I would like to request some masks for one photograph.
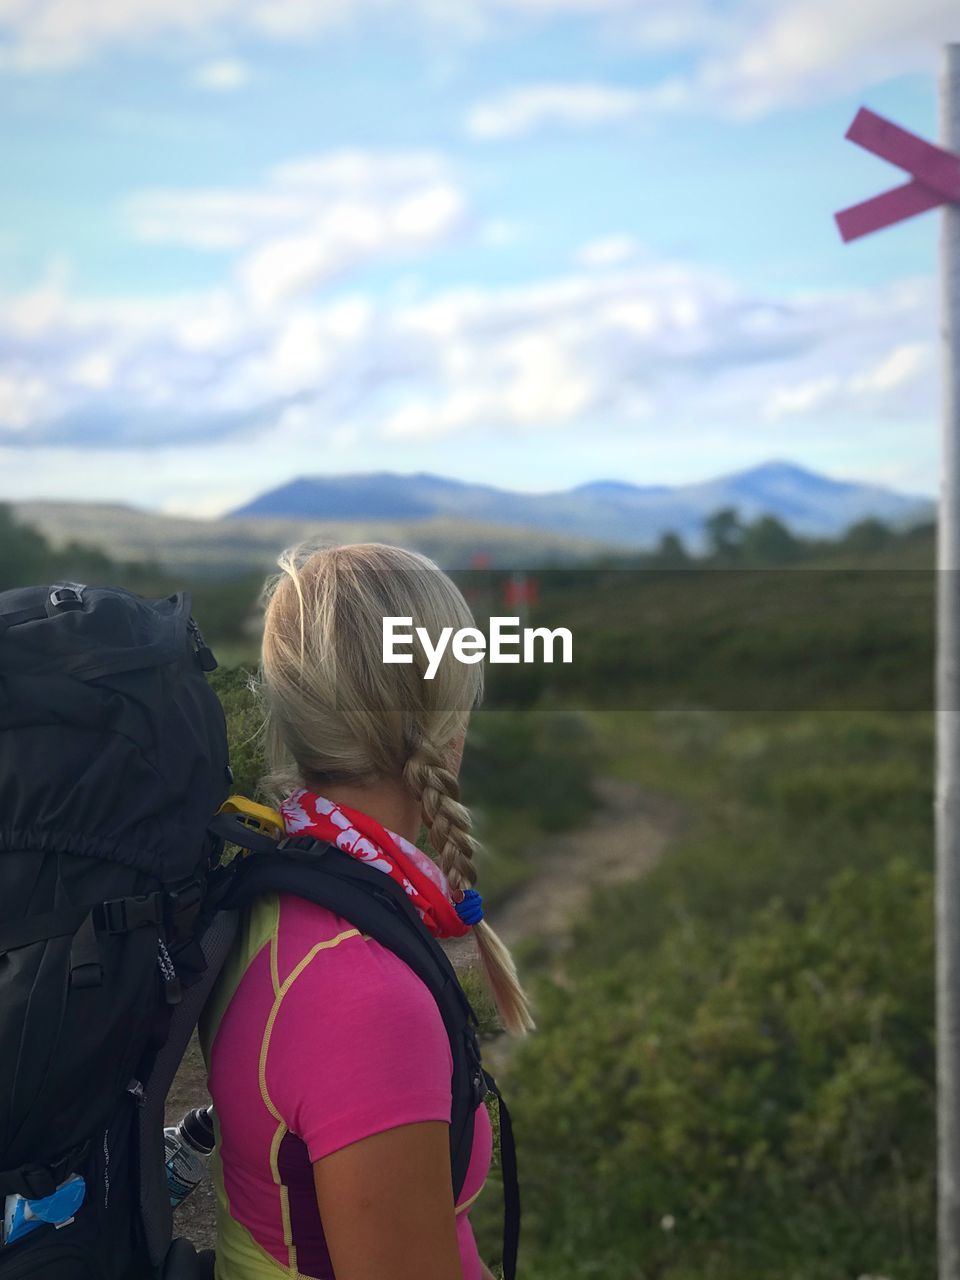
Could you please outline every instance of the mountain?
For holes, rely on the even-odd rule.
[[[26,500],[9,503],[16,519],[39,530],[58,549],[73,540],[104,548],[114,559],[154,561],[173,574],[185,572],[196,577],[219,577],[273,569],[280,550],[307,540],[333,544],[377,540],[421,551],[447,568],[469,567],[480,549],[494,568],[528,567],[532,564],[576,565],[616,551],[618,547],[587,538],[540,529],[520,528],[446,516],[417,519],[400,518],[324,519],[297,518],[195,519],[115,504]]]
[[[704,519],[723,507],[735,507],[744,520],[773,515],[800,535],[831,537],[870,515],[899,526],[932,517],[933,501],[866,484],[835,480],[788,462],[774,461],[697,484],[640,486],[613,480],[594,481],[564,492],[522,493],[420,473],[405,475],[383,472],[323,477],[302,477],[262,494],[229,515],[228,519],[371,520],[422,520],[444,517],[506,527],[534,529],[633,547],[651,546],[669,529],[695,546],[701,543]]]

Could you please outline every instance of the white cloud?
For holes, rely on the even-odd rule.
[[[928,343],[910,343],[896,347],[878,363],[867,369],[852,380],[852,388],[858,392],[885,394],[910,385],[914,381],[929,374],[933,363],[933,347]]]
[[[563,83],[517,85],[475,104],[465,119],[468,134],[487,140],[524,135],[545,127],[598,125],[619,120],[638,120],[679,112],[719,112],[731,118],[748,118],[862,89],[900,75],[934,70],[938,45],[960,37],[960,20],[954,0],[874,0],[870,3],[837,4],[834,0],[737,0],[720,18],[686,6],[663,16],[652,10],[633,15],[624,27],[644,49],[669,46],[684,50],[691,58],[690,70],[634,89],[623,85]]]
[[[539,23],[558,18],[581,17],[610,23],[636,19],[636,0],[458,0],[458,4],[445,0],[0,0],[0,36],[5,64],[24,70],[51,70],[73,65],[108,49],[139,49],[165,41],[196,42],[251,36],[282,42],[297,42],[349,23],[396,14],[406,23],[413,21],[471,38],[497,30],[506,21],[524,20]],[[664,24],[652,3],[652,31]]]
[[[126,217],[135,236],[149,242],[178,244],[197,249],[240,253],[236,274],[254,305],[271,306],[373,260],[415,252],[447,239],[467,223],[467,203],[445,162],[433,153],[342,150],[275,166],[259,188],[162,190],[138,194],[127,203]]]
[[[78,357],[68,370],[68,378],[78,386],[97,391],[108,389],[112,384],[116,375],[116,367],[112,353],[104,350],[93,350]]]
[[[386,418],[380,431],[384,437],[398,439],[429,439],[460,432],[506,425],[519,429],[571,423],[594,404],[597,389],[590,369],[583,363],[569,357],[573,354],[563,340],[548,332],[530,332],[505,340],[496,352],[489,353],[487,373],[496,375],[496,380],[479,380],[475,368],[472,383],[454,368],[449,369],[446,392],[432,399],[412,400]],[[461,349],[448,356],[450,363],[461,367],[475,362]],[[462,370],[469,380],[470,370]]]
[[[591,241],[582,246],[577,255],[578,264],[589,269],[596,268],[601,269],[620,265],[637,257],[640,251],[640,244],[634,237],[626,234],[602,237]]]
[[[910,72],[932,69],[939,43],[958,37],[958,16],[954,0],[873,0],[868,4],[837,4],[832,0],[776,0],[756,22],[750,21],[750,5],[740,6],[737,41],[727,48],[719,47],[701,65],[696,82],[701,97],[723,104],[736,115],[757,115],[776,108],[819,100]]]
[[[258,440],[267,448],[323,448],[326,440],[353,441],[358,452],[376,460],[378,449],[454,438],[517,441],[534,433],[564,433],[571,446],[579,434],[661,432],[698,450],[700,440],[725,433],[755,456],[788,451],[795,432],[824,431],[828,422],[847,437],[872,421],[912,423],[933,418],[933,282],[904,280],[883,288],[813,292],[786,297],[758,294],[719,273],[691,265],[606,254],[611,263],[523,286],[401,290],[374,299],[359,291],[274,297],[270,307],[251,307],[243,285],[165,299],[106,300],[75,297],[59,278],[26,295],[0,299],[0,445],[137,451]],[[391,224],[416,239],[442,222],[420,198]],[[383,232],[377,222],[362,237],[364,254]],[[354,163],[335,162],[335,172],[355,171]],[[239,257],[248,264],[257,260],[243,247]],[[313,164],[295,170],[306,181]],[[300,272],[327,268],[309,262]],[[241,218],[241,241],[251,233]]]
[[[263,32],[279,28],[271,19],[270,10],[283,8],[282,0],[0,0],[0,62],[22,71],[54,70],[75,65],[110,49],[135,50],[172,39],[185,43],[232,32]],[[320,4],[302,4],[299,24],[291,24],[286,37],[322,29],[338,18],[336,11],[354,8],[326,0]]]
[[[628,118],[638,110],[637,94],[633,90],[593,84],[546,84],[528,86],[508,91],[478,104],[471,109],[466,121],[467,132],[477,139],[493,139],[526,134],[546,124],[591,124]]]
[[[679,80],[670,80],[651,89],[588,83],[535,84],[508,90],[475,104],[466,116],[465,127],[469,135],[481,141],[522,136],[548,126],[589,126],[642,118],[646,112],[674,109],[684,104],[687,91]]]
[[[604,122],[681,109],[719,110],[742,117],[862,89],[897,74],[931,69],[938,44],[958,37],[956,0],[872,0],[838,5],[835,0],[733,0],[725,5],[703,0],[587,0],[333,0],[65,0],[0,0],[0,64],[23,70],[49,70],[72,65],[110,49],[209,48],[211,41],[258,39],[299,43],[345,23],[382,20],[393,16],[471,38],[573,18],[593,20],[607,39],[639,52],[672,49],[692,59],[692,70],[661,84],[639,88],[604,85],[521,85],[476,106],[470,124],[478,137],[505,137],[550,123]],[[226,57],[206,64],[210,88],[237,88],[241,65]]]
[[[833,374],[775,389],[768,398],[764,407],[764,416],[772,422],[793,415],[806,415],[819,410],[835,401],[842,384]]]
[[[9,433],[23,433],[38,420],[53,409],[56,403],[55,392],[53,386],[28,368],[20,367],[15,363],[9,367],[0,369],[0,430],[6,428]]]
[[[786,417],[814,421],[819,410],[834,408],[836,385],[848,386],[848,403],[864,412],[905,416],[929,409],[929,389],[922,376],[922,343],[892,345],[905,332],[924,334],[929,325],[930,286],[912,282],[878,290],[826,293],[784,300],[750,296],[719,275],[677,264],[644,263],[501,291],[461,290],[430,298],[393,318],[393,340],[399,349],[416,355],[427,392],[412,390],[383,423],[388,438],[424,439],[471,431],[577,428],[589,423],[624,424],[648,418],[670,431],[688,431],[695,441],[706,424],[728,423],[741,435],[755,434]],[[881,393],[897,382],[897,399]],[[870,378],[870,394],[856,380]]]
[[[207,62],[197,67],[192,76],[192,82],[197,88],[214,93],[230,93],[246,87],[251,81],[251,72],[247,64],[239,60],[225,58]]]
[[[141,192],[127,201],[126,218],[134,234],[145,241],[215,249],[249,248],[265,238],[299,226],[332,206],[396,204],[454,184],[447,162],[434,152],[343,149],[276,165],[269,170],[260,186],[249,188],[175,188]]]
[[[810,418],[818,414],[842,412],[862,416],[903,417],[918,401],[917,392],[929,392],[935,381],[933,377],[934,347],[931,342],[914,342],[897,345],[861,367],[855,367],[845,374],[830,373],[813,379],[776,387],[768,397],[763,407],[764,420],[774,422],[793,417]]]
[[[735,24],[736,38],[718,42],[704,57],[690,85],[690,98],[706,106],[717,106],[734,116],[755,117],[780,108],[811,103],[865,88],[895,76],[934,70],[940,44],[958,37],[958,14],[953,0],[873,0],[868,4],[837,4],[832,0],[778,0],[765,6],[757,21],[748,4],[741,5]]]

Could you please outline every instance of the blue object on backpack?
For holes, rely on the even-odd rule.
[[[73,1175],[49,1196],[37,1199],[28,1199],[19,1195],[8,1196],[5,1207],[3,1245],[9,1245],[22,1238],[35,1228],[45,1224],[61,1225],[72,1219],[83,1202],[85,1195],[85,1180],[80,1175]]]

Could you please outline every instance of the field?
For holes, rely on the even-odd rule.
[[[786,593],[787,575],[707,573],[652,578],[616,613],[587,637],[596,652],[622,645],[616,665],[590,659],[574,684],[491,680],[491,707],[475,715],[463,786],[489,850],[480,881],[535,993],[539,1031],[519,1047],[491,1034],[487,1052],[504,1076],[520,1140],[525,1208],[524,1275],[533,1280],[703,1280],[828,1280],[840,1276],[924,1280],[932,1273],[934,1229],[931,634],[933,577],[916,546],[869,570],[827,567]],[[540,610],[562,603],[572,618],[592,607],[599,578],[572,574],[548,582]],[[494,1180],[473,1214],[486,1257],[496,1258],[498,1200]],[[665,643],[641,648],[626,639],[646,635],[635,609],[656,617]],[[791,618],[775,607],[777,592],[797,605]],[[649,707],[637,704],[646,679]]]
[[[600,733],[617,744],[609,764],[616,775],[642,781],[686,807],[690,825],[640,880],[598,891],[592,908],[578,919],[563,971],[538,983],[542,1031],[517,1054],[510,1078],[526,1153],[529,1276],[777,1278],[808,1280],[839,1276],[926,1277],[934,1270],[934,1109],[930,718],[923,713],[815,713],[792,715],[703,714],[606,716]]]
[[[573,668],[493,670],[487,705],[473,717],[462,784],[486,850],[479,873],[490,916],[514,949],[534,998],[539,1030],[524,1043],[506,1043],[485,1011],[485,1050],[512,1104],[520,1151],[525,1227],[521,1261],[524,1280],[859,1280],[927,1280],[934,1271],[934,1054],[932,884],[932,542],[928,531],[761,568],[719,561],[672,571],[636,566],[539,572],[540,598],[527,621],[571,625],[578,642]],[[243,666],[255,662],[255,636],[236,631],[239,594],[218,614],[214,580],[197,611],[227,662],[214,679],[228,714],[238,789],[255,794],[260,770],[256,708]],[[495,1171],[472,1216],[485,1258],[497,1262],[498,1203]],[[202,1070],[193,1058],[179,1081],[172,1111],[202,1101]],[[181,1222],[197,1238],[210,1230],[210,1196],[203,1190]],[[496,599],[497,578],[462,578],[465,588]],[[458,956],[476,992],[469,952]]]
[[[523,1274],[534,1280],[603,1277],[820,1280],[840,1276],[922,1280],[933,1269],[933,1072],[930,719],[925,713],[810,713],[799,715],[627,712],[588,716],[590,803],[551,834],[550,752],[545,752],[540,786],[527,777],[527,810],[484,803],[484,773],[467,770],[466,787],[492,851],[480,881],[493,899],[490,917],[514,949],[535,995],[539,1031],[519,1046],[495,1032],[487,1010],[486,1052],[512,1102],[521,1154],[525,1211]],[[562,747],[565,724],[554,712],[479,712],[476,726],[488,757],[510,761],[518,739],[533,733]],[[495,1170],[473,1216],[482,1250],[492,1263],[498,1251],[499,1203]],[[184,1211],[195,1234],[210,1230],[209,1197]],[[186,1105],[201,1085],[195,1063],[183,1078],[176,1105]]]

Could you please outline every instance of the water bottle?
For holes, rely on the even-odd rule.
[[[203,1177],[206,1160],[214,1148],[215,1140],[210,1108],[189,1111],[178,1125],[164,1128],[167,1179],[171,1206],[175,1208],[193,1192]]]

